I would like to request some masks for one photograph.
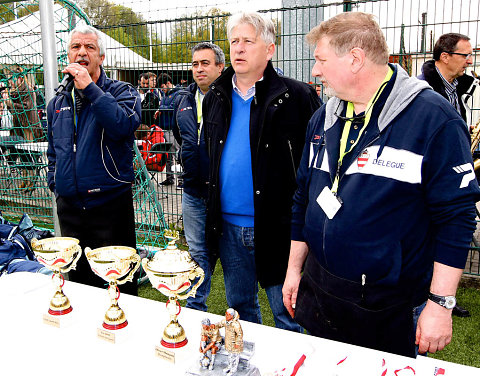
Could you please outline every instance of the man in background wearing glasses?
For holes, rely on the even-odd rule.
[[[468,36],[456,33],[448,33],[441,36],[435,44],[433,52],[433,60],[426,61],[422,67],[422,74],[417,78],[427,81],[433,89],[447,99],[460,114],[468,126],[471,125],[471,119],[467,119],[465,105],[461,97],[469,90],[474,80],[472,76],[465,74],[466,68],[473,64],[472,49]],[[460,317],[470,317],[469,311],[457,304],[453,310],[453,314]]]
[[[468,126],[472,119],[467,119],[465,106],[461,99],[464,94],[469,90],[474,80],[472,76],[465,74],[466,68],[473,64],[472,51],[472,47],[469,41],[469,37],[465,35],[456,33],[448,33],[441,36],[435,44],[433,52],[433,60],[426,61],[422,67],[422,74],[417,78],[427,81],[433,89],[447,99],[461,115]]]

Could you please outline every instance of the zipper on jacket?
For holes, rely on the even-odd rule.
[[[289,148],[290,154],[292,165],[293,172],[295,180],[296,180],[297,177],[295,165],[293,155],[293,151],[291,143],[291,141],[287,139],[288,146]]]
[[[366,274],[362,274],[361,279],[361,287],[362,285],[361,292],[361,298],[362,302],[364,301],[365,297],[364,297],[366,281]]]

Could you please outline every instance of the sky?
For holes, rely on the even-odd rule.
[[[399,50],[400,36],[400,28],[391,29],[391,25],[405,25],[405,42],[407,50],[419,50],[418,42],[421,31],[420,22],[422,13],[427,12],[427,45],[431,40],[435,41],[441,34],[448,32],[460,32],[470,36],[473,46],[480,47],[480,31],[478,27],[480,15],[480,0],[394,0],[382,1],[374,0],[370,3],[365,2],[355,9],[368,12],[377,15],[380,26],[384,29],[390,48],[395,52]],[[131,8],[136,12],[142,14],[145,19],[154,21],[172,19],[199,11],[205,12],[214,7],[231,12],[277,9],[282,7],[282,0],[143,0],[109,0]],[[325,19],[329,18],[342,10],[341,0],[325,0],[324,4],[336,3],[341,5],[325,7]],[[318,4],[318,0],[290,0],[289,3],[300,5],[311,3]]]
[[[110,0],[116,3],[122,5],[132,8],[135,12],[140,13],[148,20],[162,20],[180,17],[193,13],[198,10],[205,12],[212,8],[216,8],[233,13],[243,10],[250,11],[256,11],[266,9],[276,9],[281,7],[281,0],[200,0],[174,0],[170,1],[164,0]]]

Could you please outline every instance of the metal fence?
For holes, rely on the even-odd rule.
[[[197,6],[185,6],[183,14],[165,18],[166,10],[153,13],[152,9],[164,3],[155,0],[133,1],[79,0],[78,4],[64,0],[55,3],[55,24],[59,66],[66,65],[66,34],[79,22],[90,23],[106,34],[106,57],[104,66],[109,76],[138,85],[141,72],[168,73],[175,85],[187,85],[193,81],[189,65],[191,56],[190,48],[200,41],[213,41],[225,51],[228,65],[229,58],[226,25],[233,1],[220,1],[209,8]],[[305,34],[322,20],[344,11],[364,11],[375,15],[386,36],[391,53],[391,61],[400,63],[411,75],[418,75],[425,60],[431,59],[434,42],[445,32],[458,32],[468,35],[474,48],[474,63],[471,70],[479,70],[480,2],[476,0],[369,0],[350,1],[278,0],[276,9],[258,10],[272,20],[277,28],[276,51],[272,62],[286,75],[314,85],[318,83],[310,74],[313,65],[312,50],[305,42]],[[43,70],[41,50],[38,44],[40,37],[40,20],[35,1],[0,4],[0,58],[3,68],[0,82],[9,87],[9,80],[18,76],[27,77],[31,85],[28,94],[37,98],[36,108],[40,114],[39,125],[45,127],[44,106],[42,100]],[[14,217],[26,212],[34,216],[35,223],[51,228],[51,199],[45,184],[45,157],[25,140],[15,139],[0,143],[3,152],[0,168],[0,210]],[[169,168],[162,172],[150,171],[144,164],[137,150],[135,195],[138,241],[140,245],[161,245],[163,241],[157,232],[167,226],[182,228],[180,166],[177,147],[169,152]],[[472,103],[472,124],[478,120],[480,111],[480,94],[478,89]],[[480,274],[474,251],[468,273]],[[175,178],[173,185],[162,185],[168,174]],[[237,3],[250,7],[256,4],[251,1]],[[11,133],[11,129],[5,129],[2,122],[3,132]],[[43,139],[32,139],[33,143],[37,144]],[[20,116],[13,109],[12,116]],[[21,72],[14,70],[20,65]]]

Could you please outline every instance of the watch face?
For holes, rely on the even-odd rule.
[[[445,307],[448,309],[453,309],[456,304],[456,300],[454,296],[446,296],[445,299]]]

